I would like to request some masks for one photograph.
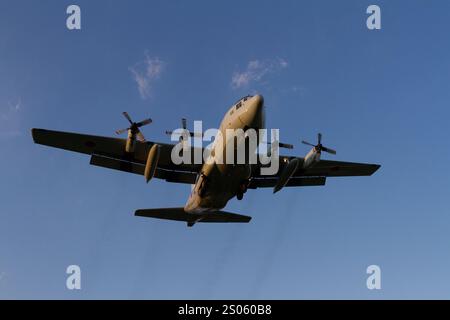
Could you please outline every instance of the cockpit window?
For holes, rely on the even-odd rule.
[[[248,95],[238,100],[236,103],[237,104],[240,102],[244,101],[244,102],[253,97],[252,95]]]
[[[236,109],[239,109],[242,105],[242,101],[238,102],[236,105]]]

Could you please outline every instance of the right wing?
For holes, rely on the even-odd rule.
[[[125,148],[126,140],[124,139],[57,131],[42,129],[32,129],[32,134],[34,142],[39,144],[62,149],[91,155],[91,159],[90,163],[94,165],[141,175],[143,176],[148,153],[155,142],[143,142],[136,141],[134,151],[132,154],[125,153]],[[202,165],[187,164],[175,165],[171,160],[171,152],[174,145],[162,143],[158,143],[160,146],[160,156],[155,174],[156,178],[164,179],[170,182],[175,182],[193,184]],[[191,151],[192,157],[195,152],[192,147]]]
[[[132,173],[140,175],[144,175],[145,168],[145,164],[126,160],[116,159],[95,154],[91,156],[90,164],[96,166]],[[155,172],[154,177],[165,180],[168,182],[183,183],[190,184],[194,184],[197,176],[197,172],[193,171],[186,170],[164,169],[158,165]]]

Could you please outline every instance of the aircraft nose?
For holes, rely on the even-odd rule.
[[[253,99],[251,108],[250,113],[252,117],[254,126],[260,128],[261,128],[262,119],[264,115],[264,99],[262,95],[256,95],[251,99]]]
[[[264,100],[263,96],[258,94],[259,95],[255,95],[252,99],[254,104],[258,106],[258,108],[262,108],[264,104]]]
[[[264,124],[263,125],[264,119],[264,99],[262,95],[254,95],[248,102],[248,106],[246,110],[245,114],[241,120],[246,126],[253,128],[263,128]]]

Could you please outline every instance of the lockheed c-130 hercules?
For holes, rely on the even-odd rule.
[[[269,175],[262,175],[260,169],[265,165],[260,163],[229,164],[217,162],[212,153],[212,161],[197,163],[196,162],[176,164],[171,160],[171,153],[175,145],[150,141],[146,141],[140,130],[142,126],[152,123],[152,119],[134,123],[126,111],[123,114],[131,124],[128,128],[116,131],[117,134],[128,132],[127,139],[89,135],[40,129],[32,129],[32,135],[35,143],[90,155],[92,165],[143,175],[147,182],[153,178],[163,179],[167,181],[192,185],[191,193],[185,206],[176,208],[142,209],[135,212],[136,216],[183,221],[190,227],[199,222],[249,222],[252,217],[221,211],[233,196],[240,200],[248,189],[273,188],[274,193],[286,187],[324,186],[327,177],[356,176],[369,176],[379,169],[380,165],[325,160],[320,159],[322,152],[337,154],[334,150],[322,145],[322,135],[318,133],[318,141],[316,145],[301,141],[313,147],[305,157],[286,156],[278,155],[279,167],[276,173]],[[229,109],[222,120],[219,131],[223,132],[228,129],[257,130],[265,128],[265,113],[264,100],[261,95],[243,97]],[[293,145],[278,143],[280,147],[292,149]],[[251,150],[247,147],[246,152],[254,153],[258,150]],[[184,118],[181,125],[186,129],[186,122]]]

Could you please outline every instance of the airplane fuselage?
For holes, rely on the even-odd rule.
[[[190,196],[184,208],[185,211],[191,213],[201,213],[207,211],[214,211],[225,207],[228,201],[237,195],[240,197],[245,193],[248,180],[251,174],[251,165],[247,163],[243,164],[231,163],[227,163],[225,155],[228,148],[233,148],[233,154],[241,147],[240,144],[245,144],[245,140],[239,140],[237,139],[233,142],[227,139],[227,129],[236,130],[241,129],[245,131],[248,129],[263,129],[265,125],[264,102],[263,97],[259,95],[244,97],[231,107],[225,115],[220,125],[219,131],[224,139],[224,143],[214,143],[212,147],[211,160],[203,165],[202,169],[198,175],[195,184],[192,188]],[[247,153],[256,153],[256,147],[252,147],[244,146]]]

